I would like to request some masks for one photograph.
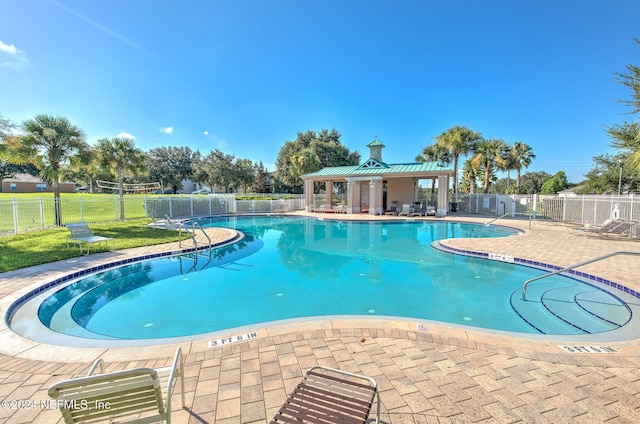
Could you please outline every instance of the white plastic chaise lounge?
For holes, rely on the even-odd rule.
[[[366,424],[376,399],[376,423],[380,424],[380,400],[376,382],[372,378],[335,369],[321,366],[313,366],[306,374],[273,418],[269,424],[288,423],[359,424]]]
[[[389,215],[396,216],[398,215],[399,211],[397,207],[397,204],[391,204],[391,205],[389,209],[385,211],[385,215]]]
[[[103,363],[100,358],[94,363],[86,377],[68,380],[53,384],[48,391],[49,396],[54,399],[62,414],[65,424],[83,423],[100,423],[109,422],[142,424],[162,421],[171,424],[171,403],[172,387],[175,379],[179,378],[181,383],[182,407],[185,408],[184,373],[181,348],[178,348],[171,366],[156,369],[142,368],[107,373],[103,373]],[[101,374],[93,374],[99,366]]]
[[[616,219],[609,219],[605,220],[602,224],[598,225],[584,226],[586,227],[573,229],[573,233],[580,235],[592,235],[613,234],[620,233],[621,229],[625,231],[635,224],[635,221],[629,221],[622,219],[618,218]]]
[[[410,204],[403,204],[402,209],[399,213],[399,215],[408,216],[410,215],[412,209]]]
[[[434,206],[427,206],[425,212],[425,216],[436,216],[436,210]]]
[[[587,232],[586,235],[594,235],[606,237],[619,237],[625,235],[631,236],[630,230],[638,223],[638,221],[632,220],[626,220],[620,219],[615,221],[619,221],[617,224],[610,227],[600,229],[599,231],[593,232]]]
[[[66,241],[68,249],[70,243],[76,244],[79,248],[81,253],[83,252],[82,243],[86,243],[86,251],[85,255],[88,255],[90,250],[90,246],[95,243],[105,243],[108,250],[110,241],[113,241],[113,249],[115,249],[116,240],[113,238],[104,237],[100,236],[96,236],[85,222],[80,223],[66,224],[67,229],[71,232]]]

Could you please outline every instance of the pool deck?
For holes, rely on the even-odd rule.
[[[130,348],[73,348],[36,343],[20,337],[7,328],[3,319],[0,330],[0,423],[62,423],[61,412],[40,405],[48,400],[47,389],[54,382],[86,374],[91,363],[100,356],[110,365],[109,370],[169,364],[177,345],[185,352],[186,389],[186,409],[182,409],[178,396],[173,396],[173,423],[192,423],[243,424],[268,422],[309,367],[318,364],[364,374],[377,380],[382,404],[382,422],[395,424],[480,422],[485,423],[633,423],[640,422],[640,325],[635,339],[623,341],[566,342],[573,346],[608,346],[619,353],[588,353],[568,352],[561,348],[562,340],[522,338],[431,322],[418,326],[415,321],[388,319],[345,319],[339,317],[254,328],[255,338],[218,347],[208,348],[209,337],[181,343]],[[503,219],[497,223],[525,230],[524,235],[499,239],[457,239],[444,242],[449,246],[462,249],[506,254],[561,266],[566,266],[616,251],[640,252],[640,241],[577,236],[564,225],[532,222]],[[176,242],[165,245],[103,253],[0,274],[0,308],[3,318],[13,298],[43,281],[99,263],[156,252],[180,250]],[[604,261],[582,267],[583,271],[615,281],[639,291],[640,259],[634,256],[615,256]],[[407,219],[390,217],[308,214],[328,219]],[[487,222],[485,218],[452,214],[439,220]],[[218,242],[234,235],[230,231],[211,233]],[[35,401],[27,408],[17,409],[17,401]]]

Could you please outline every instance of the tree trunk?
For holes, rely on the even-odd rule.
[[[62,226],[62,219],[61,200],[58,177],[56,176],[53,181],[54,197],[54,224],[57,226]]]
[[[125,219],[124,202],[124,169],[120,169],[119,171],[118,169],[118,187],[119,191],[120,207],[120,219],[121,221]]]

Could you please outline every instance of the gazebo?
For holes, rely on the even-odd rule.
[[[437,162],[418,162],[389,164],[382,161],[382,150],[385,146],[376,138],[367,145],[370,151],[369,158],[359,165],[334,167],[327,167],[313,173],[302,175],[304,182],[304,190],[307,210],[313,210],[315,206],[314,183],[324,182],[326,186],[326,196],[324,210],[332,210],[334,184],[339,182],[346,183],[347,189],[347,196],[346,213],[352,214],[365,213],[372,215],[382,215],[392,201],[399,205],[419,203],[418,194],[418,181],[428,179],[437,180],[438,192],[436,211],[437,216],[443,216],[447,214],[449,202],[448,197],[449,178],[454,175],[453,169]]]

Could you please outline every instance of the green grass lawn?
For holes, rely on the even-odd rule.
[[[53,228],[55,229],[44,230],[0,238],[0,272],[5,272],[17,269],[56,261],[81,256],[78,247],[72,246],[67,250],[66,243],[69,232],[66,228]],[[149,227],[150,219],[137,219],[124,221],[90,224],[91,229],[97,235],[116,239],[116,250],[145,246],[177,241],[178,237],[177,231],[171,231]],[[106,247],[94,245],[91,249],[91,254],[106,251]]]
[[[47,228],[53,226],[54,222],[53,193],[0,193],[0,233],[11,233],[17,223],[19,233],[38,228]],[[119,196],[111,194],[61,193],[61,199],[62,219],[63,223],[78,222],[82,221],[92,223],[118,220],[120,216]],[[137,194],[126,194],[124,198],[125,210],[125,219],[146,218],[144,204],[145,195]],[[12,199],[16,199],[15,206]]]

